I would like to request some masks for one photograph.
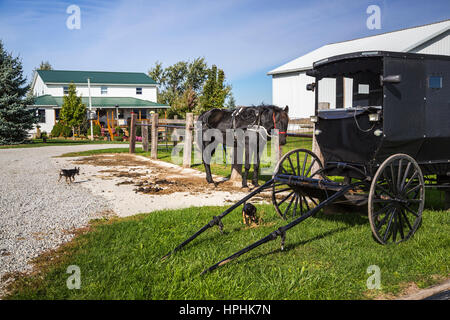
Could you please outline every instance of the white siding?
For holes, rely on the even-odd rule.
[[[53,108],[51,107],[40,107],[37,109],[45,109],[45,123],[37,123],[40,127],[41,132],[45,131],[48,134],[50,134],[53,127],[55,123],[55,112]],[[36,133],[36,129],[35,127],[29,132],[32,133]]]
[[[410,51],[414,53],[431,54],[446,55],[450,55],[450,30],[433,39],[424,43],[416,48],[414,48],[414,49]]]
[[[303,72],[301,73],[297,73],[278,75],[273,76],[272,84],[273,104],[280,107],[284,108],[285,106],[289,106],[289,116],[291,119],[298,118],[307,118],[314,114],[314,93],[306,90],[306,85],[313,82],[314,78],[308,76]]]
[[[40,96],[46,94],[47,88],[40,76],[37,76],[34,85],[33,90],[33,94],[36,96]]]
[[[141,86],[113,85],[104,85],[108,88],[107,90],[107,94],[101,94],[101,89],[102,85],[91,85],[91,97],[130,97],[157,102],[157,90],[156,86]],[[63,84],[48,84],[45,88],[45,94],[49,94],[53,96],[63,96],[64,91],[63,87],[69,85]],[[80,85],[76,85],[77,91],[77,95],[80,95],[84,97],[89,97],[89,89],[87,85]],[[142,94],[136,94],[136,87],[142,88]]]

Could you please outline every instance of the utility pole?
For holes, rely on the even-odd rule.
[[[87,78],[88,83],[89,99],[89,104],[90,122],[90,140],[92,141],[94,140],[93,131],[93,127],[92,110],[91,92],[90,83],[90,78]]]

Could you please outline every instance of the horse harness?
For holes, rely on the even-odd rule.
[[[262,129],[268,137],[272,137],[264,126],[261,126],[261,116],[262,112],[259,110],[253,110],[256,114],[256,118],[254,122],[250,125],[248,125],[246,129],[249,131],[254,131],[259,133],[259,135]],[[242,107],[235,109],[232,114],[232,122],[233,130],[236,130],[236,117],[247,107]],[[275,112],[272,112],[273,123],[274,125],[274,129],[277,129],[275,117]],[[286,132],[284,131],[280,131],[279,134],[286,134]]]

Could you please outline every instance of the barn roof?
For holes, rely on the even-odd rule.
[[[116,107],[123,108],[153,108],[157,109],[164,108],[169,108],[169,105],[159,104],[151,101],[129,97],[91,97],[92,105],[94,107],[103,108],[112,108]],[[48,106],[56,108],[60,108],[63,103],[63,97],[61,96],[42,95],[35,98],[34,107],[44,106]],[[82,101],[87,107],[89,104],[89,97],[82,97]]]
[[[101,84],[124,84],[147,85],[154,85],[158,84],[154,80],[144,73],[134,72],[116,72],[94,71],[81,71],[59,70],[38,70],[36,71],[45,83],[68,83],[73,82],[78,84],[83,83],[87,83],[87,79],[90,78],[90,83]]]
[[[383,51],[410,52],[414,49],[437,36],[450,30],[450,19],[441,22],[394,31],[357,39],[346,41],[328,44],[321,47],[268,72],[269,75],[273,75],[286,73],[303,71],[311,69],[314,62],[333,56],[360,51],[372,51],[376,50]]]

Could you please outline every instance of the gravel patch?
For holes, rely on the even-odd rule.
[[[67,231],[86,226],[90,220],[101,216],[111,208],[110,203],[103,197],[93,194],[87,189],[82,187],[82,183],[66,184],[64,177],[58,183],[59,171],[65,162],[60,159],[54,157],[69,152],[118,147],[116,145],[79,145],[75,146],[57,146],[37,148],[9,149],[0,149],[0,297],[9,280],[3,278],[6,274],[31,271],[32,267],[29,263],[31,259],[50,249],[54,249],[73,238],[73,234]]]

